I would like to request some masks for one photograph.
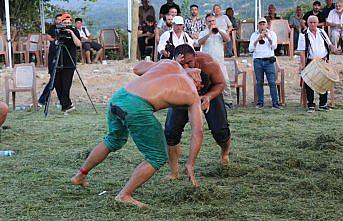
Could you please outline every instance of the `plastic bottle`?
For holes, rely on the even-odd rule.
[[[16,151],[12,150],[0,150],[0,156],[11,156],[16,154]]]

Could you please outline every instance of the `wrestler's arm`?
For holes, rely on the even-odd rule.
[[[186,167],[188,174],[189,177],[192,183],[195,187],[199,186],[194,174],[194,169],[195,161],[197,157],[201,147],[203,139],[203,129],[202,124],[203,126],[202,117],[202,112],[201,108],[200,99],[196,92],[195,92],[194,96],[194,100],[193,104],[190,105],[188,109],[188,115],[191,126],[191,140],[189,157],[187,162]]]
[[[211,82],[211,86],[210,90],[204,95],[209,97],[209,100],[211,100],[216,97],[222,93],[225,87],[225,83],[224,74],[226,74],[227,73],[222,73],[222,71],[218,63],[214,61],[212,61],[210,62],[201,70],[208,74]]]
[[[157,63],[151,62],[144,62],[146,61],[142,62],[138,64],[133,68],[133,72],[137,75],[140,76],[147,72],[149,70],[153,67],[156,66]]]

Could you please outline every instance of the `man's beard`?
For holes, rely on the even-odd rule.
[[[167,28],[168,27],[172,27],[172,23],[166,23]]]

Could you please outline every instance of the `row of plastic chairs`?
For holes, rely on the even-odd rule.
[[[47,39],[47,35],[39,33],[33,33],[17,37],[16,41],[12,42],[13,52],[13,58],[19,57],[19,63],[30,63],[30,55],[34,54],[38,65],[42,65],[47,66],[49,45],[50,43]],[[115,29],[102,29],[99,36],[98,41],[103,46],[104,50],[104,56],[106,51],[111,50],[116,51],[118,55],[117,58],[122,59],[124,55],[122,41],[118,33]],[[0,34],[0,56],[3,56],[6,66],[9,63],[7,46],[6,39],[4,35]]]

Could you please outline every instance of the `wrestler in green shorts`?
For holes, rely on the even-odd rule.
[[[108,129],[107,134],[104,138],[104,142],[107,148],[111,151],[115,151],[121,149],[123,145],[127,142],[129,133],[140,151],[144,155],[144,159],[152,165],[155,169],[159,169],[167,160],[167,153],[166,151],[167,147],[165,138],[162,127],[160,123],[153,114],[154,110],[152,105],[143,99],[135,95],[129,93],[123,88],[114,94],[109,103],[107,114],[107,119]]]

